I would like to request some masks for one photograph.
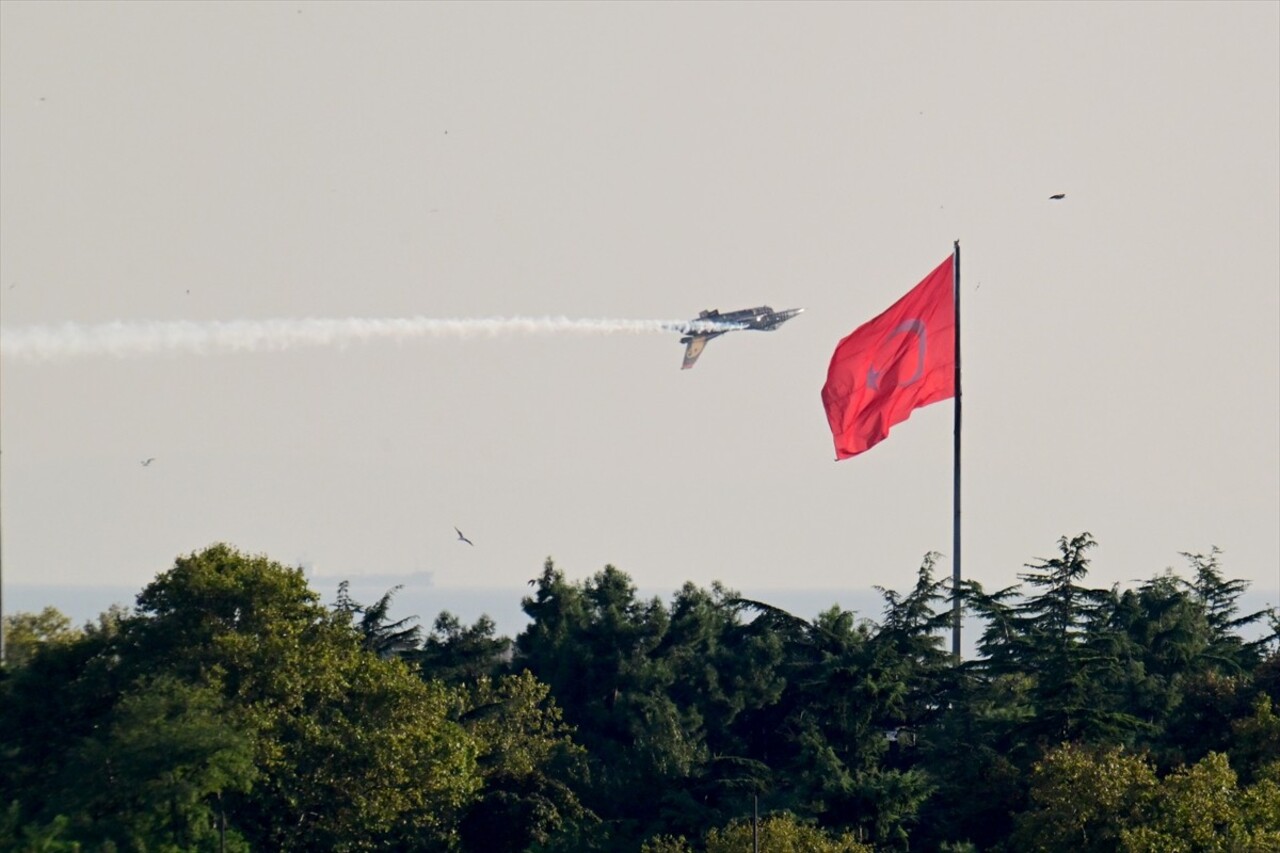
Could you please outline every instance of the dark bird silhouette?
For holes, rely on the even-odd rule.
[[[141,465],[145,467],[149,466],[155,459],[154,457],[150,457],[146,459],[141,461]]]
[[[468,544],[474,546],[474,543],[470,540],[455,526],[455,531],[457,534],[459,540]]]
[[[536,578],[528,580],[528,585],[532,586],[536,586],[538,582],[538,578]]]
[[[1049,196],[1050,200],[1063,200],[1065,197],[1065,193],[1059,193]]]

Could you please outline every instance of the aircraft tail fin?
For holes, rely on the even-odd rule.
[[[686,349],[683,360],[682,369],[688,369],[692,367],[702,352],[710,338],[706,336],[692,336],[682,339],[686,344]]]

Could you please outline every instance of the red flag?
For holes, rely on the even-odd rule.
[[[839,460],[864,452],[888,436],[891,426],[906,420],[914,409],[955,396],[955,324],[954,259],[952,255],[885,312],[856,329],[839,343],[833,355],[822,395]]]

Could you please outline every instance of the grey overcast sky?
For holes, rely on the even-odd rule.
[[[721,580],[734,588],[906,588],[926,551],[951,552],[951,401],[919,410],[870,453],[837,464],[819,395],[835,343],[898,298],[962,243],[964,386],[964,573],[992,587],[1013,583],[1025,563],[1055,554],[1058,537],[1088,530],[1098,539],[1092,583],[1125,583],[1186,565],[1178,552],[1222,547],[1224,568],[1276,601],[1280,578],[1280,3],[25,3],[0,3],[0,304],[4,335],[56,323],[426,317],[692,318],[703,308],[807,308],[776,333],[740,332],[716,339],[688,372],[675,334],[446,337],[261,352],[2,362],[4,583],[143,585],[180,555],[220,540],[331,576],[432,572],[437,586],[521,588],[549,555],[574,579],[614,563],[645,589]]]

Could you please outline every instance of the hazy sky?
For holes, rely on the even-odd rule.
[[[35,325],[119,321],[535,317],[675,319],[763,304],[808,310],[775,333],[737,332],[711,342],[694,370],[680,371],[682,348],[673,333],[438,338],[252,353],[3,361],[0,390],[5,584],[143,584],[181,555],[220,540],[328,575],[433,572],[436,585],[522,588],[549,555],[574,579],[614,563],[645,589],[722,580],[734,588],[906,588],[926,551],[951,551],[952,402],[921,409],[869,453],[837,464],[819,395],[835,343],[907,291],[962,241],[965,575],[993,587],[1013,583],[1025,563],[1055,554],[1058,537],[1090,530],[1098,540],[1092,583],[1127,583],[1185,563],[1178,552],[1222,547],[1225,571],[1280,597],[1280,5],[1275,3],[707,4],[3,3],[0,9],[0,300],[4,336]]]

